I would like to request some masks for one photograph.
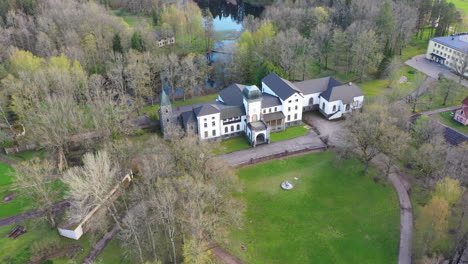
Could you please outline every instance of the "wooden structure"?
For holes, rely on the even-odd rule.
[[[75,222],[66,222],[59,225],[58,228],[59,234],[65,237],[77,240],[85,233],[90,229],[89,225],[93,216],[99,212],[103,207],[104,203],[102,203],[89,212],[82,220],[77,223]],[[111,200],[115,200],[122,194],[118,191],[120,187],[127,188],[130,184],[133,179],[133,174],[131,170],[129,173],[125,175],[121,182],[116,185],[110,192],[105,199],[106,201]]]

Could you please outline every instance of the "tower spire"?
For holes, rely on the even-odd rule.
[[[160,102],[160,106],[170,106],[171,104],[170,100],[165,91],[164,90],[163,88],[162,90]]]

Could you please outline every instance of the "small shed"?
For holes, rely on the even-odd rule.
[[[61,223],[58,227],[59,234],[65,237],[77,240],[85,233],[89,230],[89,225],[90,221],[94,215],[100,211],[102,204],[100,204],[88,213],[81,221],[77,222],[67,222]],[[131,170],[130,172],[123,177],[122,181],[115,186],[111,191],[106,198],[106,200],[112,199],[113,200],[117,199],[121,194],[118,190],[120,186],[127,188],[130,184],[133,179],[133,174]]]

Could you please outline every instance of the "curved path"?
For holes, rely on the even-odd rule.
[[[390,172],[389,178],[398,195],[400,206],[400,242],[399,249],[398,264],[411,264],[411,258],[413,226],[413,212],[410,198],[402,178],[398,173],[398,169],[394,166],[391,174]],[[306,113],[304,116],[305,122],[315,127],[323,138],[328,138],[328,144],[332,146],[339,146],[343,144],[342,139],[337,135],[336,131],[340,131],[341,127],[341,121],[327,121],[319,115],[314,113]],[[371,162],[379,168],[382,164],[380,159],[375,159]]]

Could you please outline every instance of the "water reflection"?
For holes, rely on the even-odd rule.
[[[247,15],[252,15],[255,17],[259,17],[262,12],[264,8],[260,6],[254,6],[244,2],[241,0],[228,0],[233,3],[238,3],[236,5],[229,3],[225,0],[195,0],[198,4],[201,9],[208,9],[211,13],[215,21],[223,21],[223,18],[229,18],[236,24],[241,24],[244,19]],[[229,21],[226,22],[228,25]],[[226,30],[224,29],[218,29],[221,30]],[[221,27],[223,25],[219,24]]]

